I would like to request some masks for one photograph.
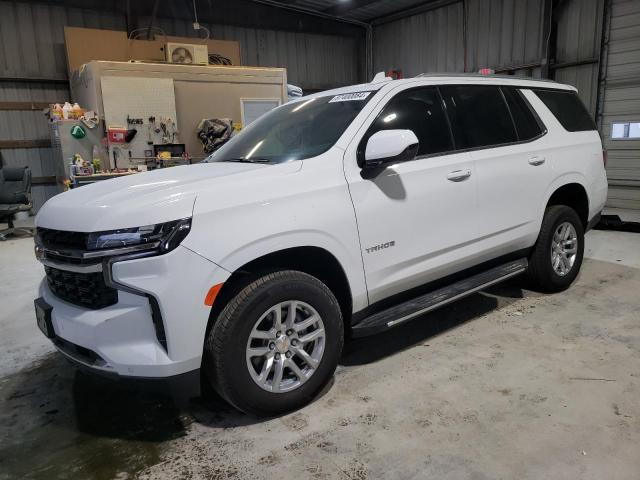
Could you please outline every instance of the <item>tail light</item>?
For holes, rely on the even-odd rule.
[[[608,153],[606,149],[603,149],[602,154],[604,167],[606,168],[608,161]]]

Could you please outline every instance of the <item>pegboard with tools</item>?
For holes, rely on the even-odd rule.
[[[142,159],[149,157],[154,145],[180,143],[176,114],[174,84],[172,78],[159,78],[104,76],[101,80],[101,85],[111,167],[127,168],[143,163]]]

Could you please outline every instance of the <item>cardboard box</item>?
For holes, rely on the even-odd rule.
[[[241,65],[240,46],[237,41],[219,40],[212,39],[206,40],[198,38],[169,36],[154,40],[128,40],[126,31],[107,30],[64,26],[64,32],[69,76],[83,65],[93,60],[116,61],[141,60],[146,61],[165,61],[164,47],[166,42],[194,44],[207,44],[209,54],[216,53],[229,59],[232,65],[237,66]]]

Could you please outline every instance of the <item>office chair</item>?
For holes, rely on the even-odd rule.
[[[23,233],[34,236],[34,227],[15,227],[13,221],[13,216],[18,212],[31,210],[32,206],[31,197],[31,170],[27,167],[4,167],[0,169],[0,219],[7,218],[8,228],[0,231],[0,241],[6,240],[8,235],[19,233]]]

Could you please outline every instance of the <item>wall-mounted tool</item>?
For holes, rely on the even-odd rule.
[[[129,129],[126,134],[125,136],[125,140],[128,144],[129,143],[133,140],[137,133],[137,130],[135,129]]]
[[[128,115],[127,116],[127,124],[130,125],[143,125],[143,123],[144,123],[142,118],[133,118]]]
[[[149,145],[153,145],[154,143],[153,138],[153,134],[152,133],[155,127],[154,125],[155,123],[155,116],[152,116],[148,117],[147,136],[147,144]]]

